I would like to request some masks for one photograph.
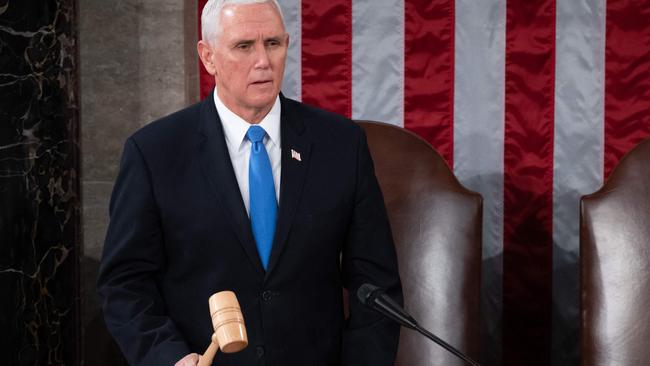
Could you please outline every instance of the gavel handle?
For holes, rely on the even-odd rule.
[[[210,366],[212,363],[215,356],[219,349],[219,345],[216,337],[216,333],[214,333],[211,338],[211,342],[210,344],[202,356],[200,356],[199,361],[197,366]]]

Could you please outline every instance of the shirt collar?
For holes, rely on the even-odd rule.
[[[224,105],[218,96],[215,87],[214,94],[214,102],[218,113],[221,120],[226,140],[229,145],[236,146],[238,150],[242,148],[246,133],[251,125],[233,112],[229,108]],[[272,108],[269,112],[258,125],[266,131],[268,138],[272,144],[280,148],[280,127],[281,105],[279,96],[277,96]]]

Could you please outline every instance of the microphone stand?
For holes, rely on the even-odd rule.
[[[432,333],[427,330],[416,323],[412,329],[416,330],[418,332],[434,342],[472,366],[480,366],[478,363],[462,353]]]

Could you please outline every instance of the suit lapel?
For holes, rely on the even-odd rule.
[[[266,277],[267,279],[278,262],[286,243],[300,198],[310,158],[311,141],[305,132],[304,122],[295,114],[288,101],[281,95],[281,178],[280,199],[275,236]]]
[[[213,93],[202,102],[200,117],[199,132],[203,137],[198,149],[202,168],[207,178],[214,189],[218,199],[226,210],[226,214],[242,246],[254,267],[259,274],[263,276],[264,272],[253,237],[250,224],[236,179],[226,144],[222,126],[213,101]]]

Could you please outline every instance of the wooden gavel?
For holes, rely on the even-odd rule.
[[[224,291],[213,294],[209,299],[209,306],[213,327],[215,331],[211,338],[211,343],[199,360],[198,366],[210,366],[217,352],[220,348],[224,353],[232,353],[237,352],[245,348],[248,344],[247,334],[243,317],[240,306],[234,293],[230,291]]]

